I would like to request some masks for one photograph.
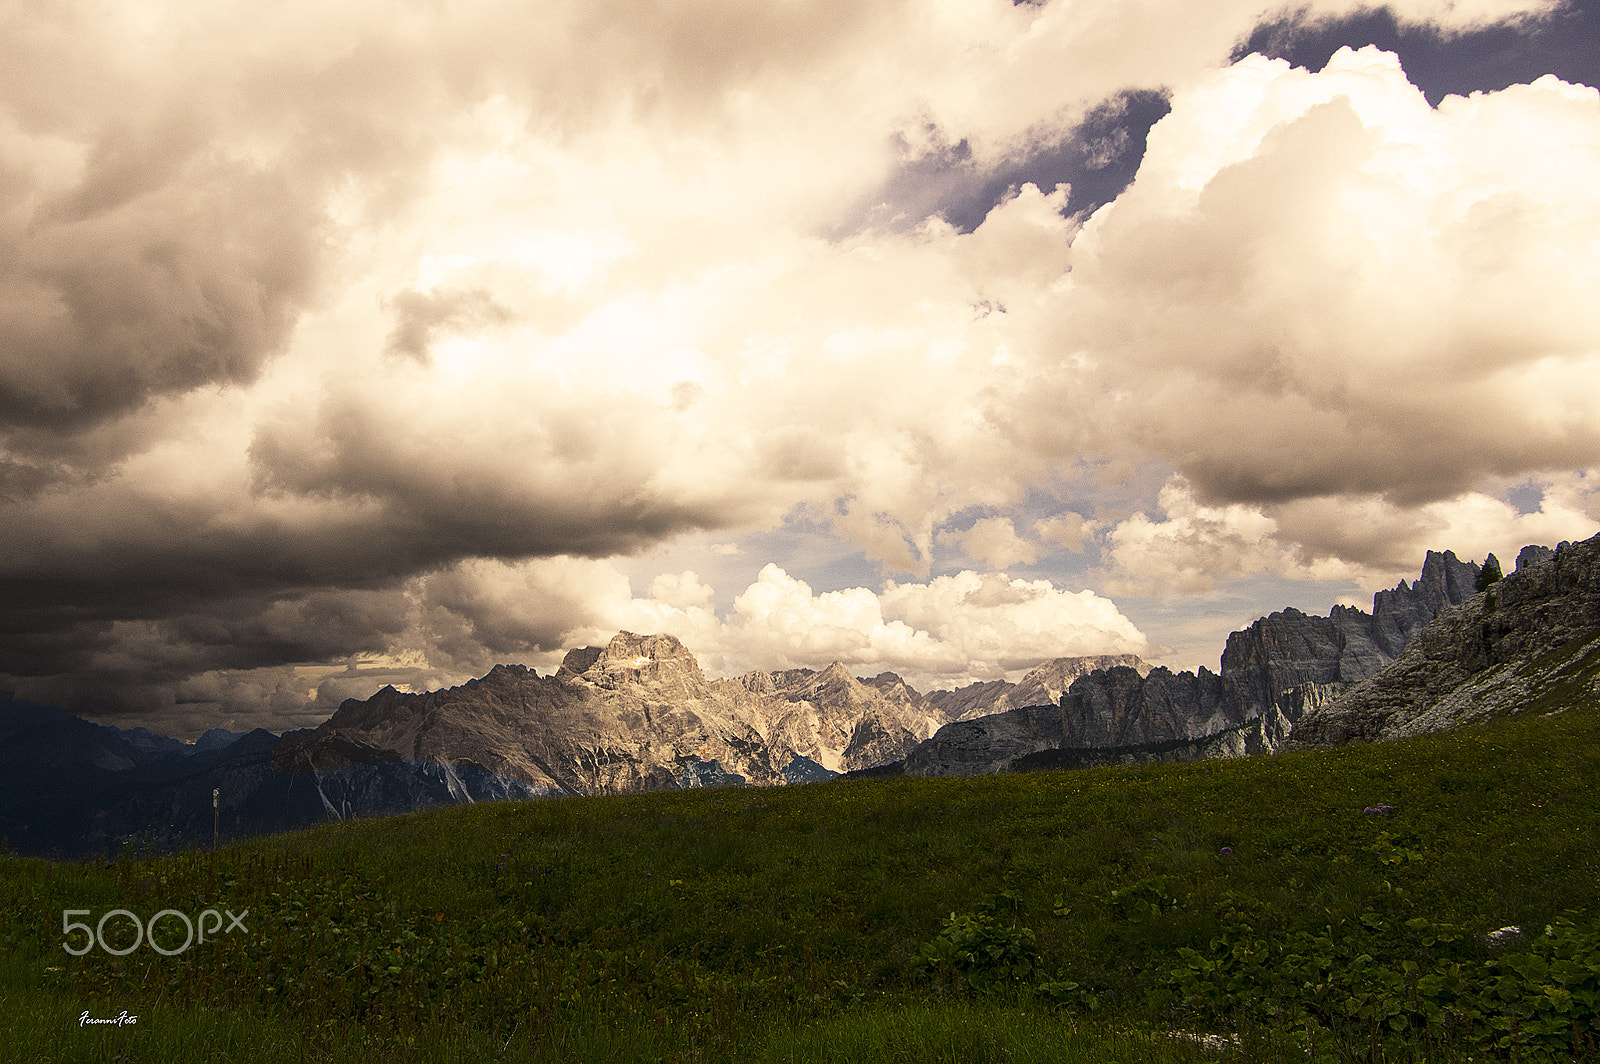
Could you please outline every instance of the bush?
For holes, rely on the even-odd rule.
[[[938,937],[920,946],[919,955],[922,966],[951,987],[962,984],[978,990],[1017,985],[1032,979],[1040,957],[1033,930],[1018,926],[1017,913],[1021,899],[1013,892],[1007,891],[984,900],[977,913],[950,913]],[[997,913],[1004,907],[1012,911],[1010,926],[1006,925]]]

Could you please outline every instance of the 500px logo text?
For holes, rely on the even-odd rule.
[[[63,910],[63,935],[69,937],[77,930],[87,934],[87,942],[77,950],[68,942],[63,942],[63,950],[75,956],[87,955],[98,943],[106,953],[121,956],[131,953],[144,942],[161,955],[172,956],[183,953],[196,941],[196,922],[178,910],[166,909],[156,913],[146,923],[130,910],[120,908],[107,911],[94,926],[71,919],[76,916],[91,916],[91,910]],[[207,918],[215,920],[209,930],[214,938],[219,930],[230,935],[236,929],[249,933],[242,920],[250,913],[248,909],[237,915],[225,909],[229,923],[224,931],[222,914],[214,909],[206,909],[198,915],[198,942],[203,943],[208,932]],[[175,948],[167,948],[157,941],[155,931],[157,923],[164,918],[174,918],[182,923],[186,933],[183,943]],[[114,917],[124,917],[133,924],[134,934],[132,944],[115,947],[108,943],[105,934],[106,923]]]

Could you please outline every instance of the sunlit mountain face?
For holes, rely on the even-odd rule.
[[[0,16],[0,695],[177,736],[317,725],[347,697],[450,687],[506,661],[553,671],[567,651],[629,632],[674,635],[712,677],[801,667],[898,674],[923,692],[1009,679],[1056,657],[1127,653],[1175,669],[1213,666],[1226,634],[1286,605],[1320,616],[1414,576],[1430,548],[1476,561],[1600,533],[1600,16],[1589,0],[1406,0],[1377,9],[1331,0],[1286,10],[1259,0],[1083,2],[484,3],[29,4]]]

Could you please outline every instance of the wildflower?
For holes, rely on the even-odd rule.
[[[1394,807],[1386,804],[1381,804],[1376,806],[1369,806],[1364,809],[1364,814],[1371,815],[1383,815],[1393,811]]]
[[[1232,855],[1234,851],[1232,847],[1228,846],[1222,846],[1220,853],[1223,855]]]

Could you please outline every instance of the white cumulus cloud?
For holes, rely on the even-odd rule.
[[[1380,494],[1411,506],[1456,497],[1490,477],[1540,474],[1589,467],[1600,454],[1600,338],[1600,179],[1600,91],[1547,77],[1498,92],[1446,98],[1432,109],[1389,53],[1343,49],[1318,73],[1251,56],[1174,95],[1172,112],[1154,126],[1138,177],[1125,193],[1090,219],[1073,243],[1070,288],[1058,309],[1057,344],[1082,353],[1088,370],[1053,369],[1062,382],[1036,393],[1040,416],[1068,401],[1066,390],[1099,392],[1102,401],[1085,405],[1101,436],[1168,460],[1207,503],[1261,503],[1327,496]]]

